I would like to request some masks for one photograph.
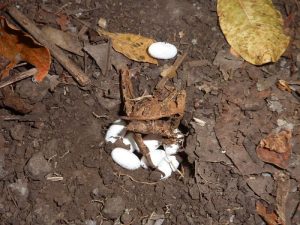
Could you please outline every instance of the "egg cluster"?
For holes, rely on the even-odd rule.
[[[118,140],[120,140],[126,145],[130,146],[129,150],[124,148],[118,147],[113,149],[111,153],[112,159],[120,166],[124,168],[129,170],[133,170],[137,169],[141,167],[145,169],[149,169],[149,163],[144,155],[140,160],[137,154],[140,150],[134,139],[134,133],[126,131],[126,121],[119,119],[114,122],[108,129],[104,141],[114,143]],[[163,144],[160,135],[149,134],[143,137],[143,143],[147,146],[152,163],[156,168],[156,169],[160,171],[165,175],[161,175],[161,179],[165,179],[171,176],[172,172],[176,171],[179,166],[179,163],[174,155],[175,155],[180,147],[179,143],[184,137],[182,133],[177,129],[175,129],[174,132],[177,136],[178,142],[170,144]]]

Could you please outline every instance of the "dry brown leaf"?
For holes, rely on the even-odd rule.
[[[97,29],[97,32],[101,35],[111,38],[113,48],[118,52],[122,53],[123,54],[130,59],[140,62],[145,62],[153,64],[158,64],[158,61],[150,56],[147,51],[148,47],[153,43],[156,41],[153,39],[149,38],[139,35],[127,33],[113,33],[106,31],[102,29]]]
[[[76,36],[66,32],[47,26],[46,26],[42,28],[42,32],[54,43],[61,48],[78,55],[80,56],[84,56],[84,52],[82,50],[82,46],[80,42]]]
[[[264,219],[267,224],[268,225],[284,225],[278,216],[274,211],[269,212],[269,211],[259,200],[256,204],[256,212]]]
[[[262,161],[273,164],[281,168],[285,168],[288,166],[288,162],[291,154],[292,147],[290,141],[290,140],[292,136],[292,132],[289,130],[283,130],[278,133],[268,135],[266,138],[262,139],[257,147],[256,151],[258,156]]]
[[[291,183],[289,175],[281,171],[278,172],[274,174],[274,178],[277,183],[276,198],[276,211],[281,220],[285,225],[286,221],[286,208],[287,200],[290,189],[290,183]]]
[[[221,28],[228,42],[235,51],[237,53],[247,61],[253,64],[258,65],[264,64],[270,62],[276,62],[284,52],[289,44],[290,38],[283,33],[283,22],[281,14],[274,6],[271,0],[261,0],[257,1],[249,0],[218,0],[217,9]]]
[[[38,72],[34,77],[37,82],[41,82],[48,73],[49,67],[50,69],[51,58],[49,50],[39,44],[30,36],[22,31],[17,29],[12,25],[8,23],[4,17],[0,17],[0,55],[4,57],[10,61],[10,62],[2,72],[2,78],[3,78],[9,75],[9,71],[18,63],[22,61],[25,61],[31,64],[37,68]]]

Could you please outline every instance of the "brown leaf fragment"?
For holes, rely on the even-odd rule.
[[[101,35],[111,38],[112,44],[113,47],[116,51],[121,53],[130,59],[139,62],[147,62],[153,64],[158,64],[158,61],[150,56],[147,51],[148,47],[153,43],[156,41],[153,39],[141,36],[142,35],[138,35],[127,33],[113,33],[106,31],[102,29],[97,29],[97,32]]]
[[[54,43],[61,48],[66,50],[70,52],[80,56],[84,56],[84,52],[82,50],[82,45],[79,40],[78,37],[67,32],[62,31],[54,28],[52,27],[46,26],[42,28],[42,32]]]
[[[256,204],[256,212],[264,219],[267,224],[268,225],[285,225],[280,219],[277,214],[273,211],[269,212],[268,208],[263,205],[259,200]]]
[[[283,130],[276,134],[271,134],[266,137],[267,138],[262,139],[256,149],[257,154],[260,159],[265,162],[273,164],[281,168],[285,168],[288,166],[288,162],[291,154],[292,147],[290,141],[292,136],[292,132],[289,130]]]
[[[177,129],[176,125],[169,121],[159,120],[152,120],[150,121],[131,121],[127,126],[127,130],[130,131],[138,133],[147,134],[155,134],[159,135],[163,137],[172,138],[177,138],[177,134],[173,132],[176,127]]]
[[[277,183],[276,198],[276,211],[281,220],[285,225],[286,223],[286,208],[287,200],[290,188],[290,177],[285,173],[281,171],[278,172],[274,174],[274,178]]]
[[[15,67],[16,64],[22,61],[26,61],[36,67],[38,71],[34,77],[37,82],[41,82],[48,73],[49,67],[50,69],[51,58],[49,50],[38,43],[30,36],[22,31],[17,29],[16,27],[9,23],[7,21],[4,17],[0,17],[0,55],[4,57],[10,61],[6,68],[1,72],[0,79],[8,76],[11,69]]]
[[[127,116],[127,120],[154,120],[166,117],[177,117],[181,118],[183,116],[185,108],[186,93],[184,89],[179,91],[172,87],[166,88],[155,91],[152,96],[148,96],[144,98],[136,98],[133,92],[132,84],[130,78],[128,70],[124,70],[121,75],[122,79],[122,91],[125,105],[125,109]]]

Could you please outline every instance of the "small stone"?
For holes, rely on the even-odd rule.
[[[83,102],[87,105],[91,107],[95,105],[95,100],[92,98],[90,98],[86,100]]]
[[[17,124],[10,129],[10,134],[13,139],[18,141],[22,141],[23,139],[24,133],[25,135],[25,126],[22,124]]]
[[[27,186],[27,182],[25,182],[21,179],[19,179],[14,183],[12,183],[8,185],[8,186],[13,193],[20,196],[24,198],[27,198],[29,193],[28,187]]]
[[[30,177],[35,180],[40,180],[44,178],[45,176],[46,175],[51,172],[51,166],[49,162],[45,159],[41,153],[36,153],[31,157],[26,166],[26,170],[27,170]]]
[[[114,224],[110,221],[105,221],[101,224],[104,225],[111,225]]]
[[[97,222],[94,220],[85,220],[85,225],[97,225]]]
[[[31,81],[31,79],[27,79],[17,83],[16,86],[16,92],[23,98],[28,98],[31,103],[35,103],[39,102],[47,95],[49,87],[49,82],[50,84],[48,77],[41,82],[42,83],[37,84]]]
[[[110,219],[115,219],[119,217],[125,209],[125,201],[119,196],[115,196],[117,197],[113,197],[106,200],[103,211],[102,212],[104,216]]]
[[[8,185],[8,187],[13,194],[14,198],[16,201],[18,205],[18,207],[23,208],[29,207],[28,206],[28,204],[27,199],[29,194],[28,185],[26,181],[21,179],[19,179],[14,183],[12,183]]]
[[[133,218],[132,217],[128,212],[127,212],[123,213],[123,214],[120,219],[123,224],[130,224],[131,223]]]
[[[200,199],[200,192],[197,185],[196,184],[194,185],[189,189],[189,193],[191,197],[193,200],[197,200]]]

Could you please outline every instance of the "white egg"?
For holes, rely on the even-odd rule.
[[[147,134],[149,135],[146,135],[143,139],[144,144],[146,145],[149,150],[149,151],[156,150],[161,144],[161,140],[160,136],[152,134]]]
[[[157,150],[151,150],[149,153],[151,160],[154,166],[157,167],[160,163],[165,157],[166,155],[165,151],[160,149],[155,149]],[[141,160],[142,167],[146,169],[148,168],[150,164],[149,163],[147,159],[143,156]]]
[[[172,44],[165,42],[155,42],[149,46],[148,51],[149,55],[153,57],[153,58],[160,59],[170,59],[176,56],[177,54],[177,48]]]
[[[106,133],[105,140],[107,142],[115,143],[118,139],[118,138],[123,137],[126,133],[126,122],[123,120],[119,119],[112,123],[112,124],[109,128]]]
[[[167,144],[169,145],[165,144],[163,146],[165,151],[167,155],[171,155],[176,154],[179,149],[179,147],[180,147],[178,143],[173,143],[175,144]]]
[[[111,155],[114,162],[115,162],[120,166],[124,168],[129,170],[133,170],[138,169],[141,165],[140,159],[133,153],[123,148],[116,148],[112,150]]]
[[[177,170],[178,166],[179,168],[179,163],[176,158],[175,156],[166,156],[163,161],[161,161],[157,168],[157,169],[163,173],[164,173],[164,176],[161,176],[161,179],[165,179],[171,176],[172,172]]]
[[[135,151],[135,150],[139,152],[139,148],[136,143],[134,139],[134,134],[132,132],[128,132],[122,140],[125,145],[129,145],[130,146],[130,150],[131,152]]]
[[[165,179],[171,176],[172,172],[172,170],[168,162],[164,160],[159,164],[160,165],[156,168],[160,171],[165,175],[161,175],[161,179]]]
[[[165,158],[165,162],[166,160],[169,164],[173,172],[174,171],[175,173],[175,170],[176,172],[179,166],[179,163],[175,156],[166,156]]]

